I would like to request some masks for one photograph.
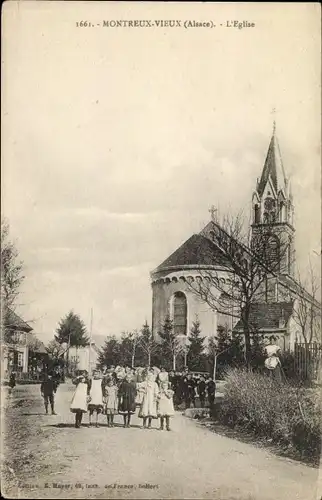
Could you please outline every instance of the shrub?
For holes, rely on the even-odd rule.
[[[316,391],[293,386],[286,382],[281,382],[265,375],[238,369],[228,370],[226,377],[226,384],[224,390],[225,396],[219,409],[217,416],[220,421],[231,426],[239,426],[255,435],[265,437],[276,443],[297,450],[303,456],[317,457],[319,455],[321,439],[320,416],[320,402]]]

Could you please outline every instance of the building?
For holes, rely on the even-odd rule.
[[[5,333],[2,345],[2,369],[5,380],[11,371],[16,371],[18,378],[21,375],[39,371],[43,368],[43,362],[46,357],[46,352],[44,344],[36,338],[33,332],[33,328],[13,311],[9,309],[5,322]]]
[[[69,366],[68,370],[71,374],[78,370],[86,370],[91,373],[96,367],[98,362],[99,350],[94,341],[92,341],[90,345],[82,347],[78,346],[71,346],[65,354],[65,358]]]
[[[252,198],[252,210],[251,239],[247,245],[238,245],[239,257],[246,267],[255,256],[255,248],[264,233],[267,241],[267,254],[272,261],[278,261],[278,266],[261,284],[251,306],[250,321],[253,331],[277,343],[284,349],[292,349],[296,340],[303,340],[300,327],[294,319],[296,309],[303,298],[311,307],[320,309],[320,304],[296,282],[294,275],[295,263],[295,236],[293,199],[290,182],[285,173],[274,124],[274,128],[261,176],[256,183]],[[222,291],[221,283],[228,287],[233,286],[234,274],[232,268],[228,269],[217,238],[225,232],[215,216],[212,210],[212,219],[199,233],[193,235],[155,269],[151,272],[152,290],[152,329],[154,337],[158,339],[158,334],[167,315],[173,320],[174,330],[185,343],[193,322],[198,317],[203,335],[210,337],[216,334],[218,325],[225,326],[237,335],[243,332],[242,323],[237,314],[223,315],[218,308],[210,307],[200,295],[195,293],[193,284],[209,278],[212,282],[215,274],[218,286],[212,289],[213,296],[221,297]]]

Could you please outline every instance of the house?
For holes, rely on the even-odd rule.
[[[68,371],[71,373],[75,373],[76,370],[86,370],[91,373],[96,367],[98,362],[99,350],[94,341],[92,341],[90,345],[82,347],[80,346],[71,346],[68,350],[64,355],[66,362],[68,366]]]
[[[20,374],[27,374],[34,371],[38,371],[42,369],[44,361],[46,357],[46,352],[44,344],[34,335],[33,328],[12,310],[9,309],[4,322],[4,336],[1,347],[2,373],[6,379],[11,371],[16,371],[18,378]]]

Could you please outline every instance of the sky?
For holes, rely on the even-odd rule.
[[[264,163],[272,131],[274,107],[277,133],[286,172],[291,178],[294,196],[296,225],[296,248],[299,267],[305,269],[309,255],[314,265],[319,265],[321,212],[321,181],[320,20],[318,4],[129,4],[86,2],[12,2],[3,5],[2,92],[2,215],[9,220],[11,233],[24,263],[25,280],[21,290],[19,312],[33,327],[37,336],[46,343],[51,340],[60,319],[72,309],[89,325],[91,307],[93,311],[93,337],[100,345],[108,335],[139,328],[145,320],[151,323],[152,297],[149,273],[195,232],[199,232],[210,219],[209,208],[214,203],[222,213],[242,209],[249,212],[252,193]],[[105,28],[102,21],[114,19],[177,19],[212,20],[220,25],[213,29],[201,28]],[[254,22],[256,27],[240,29],[225,27],[227,19]],[[75,23],[86,19],[96,25],[92,28],[77,28]]]

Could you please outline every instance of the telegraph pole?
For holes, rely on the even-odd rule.
[[[93,308],[91,308],[90,321],[90,332],[89,349],[89,353],[88,358],[89,364],[89,368],[88,373],[89,371],[89,375],[91,378],[91,353],[92,335],[93,317]]]

